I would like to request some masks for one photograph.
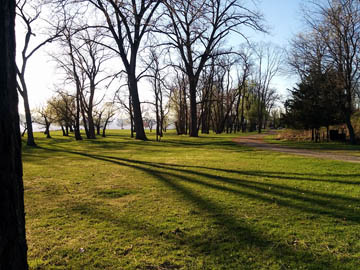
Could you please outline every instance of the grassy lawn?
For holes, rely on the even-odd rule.
[[[207,135],[197,139],[168,133],[162,142],[141,142],[128,138],[128,131],[110,131],[107,138],[77,142],[72,138],[64,138],[58,133],[51,139],[45,139],[42,134],[37,134],[38,148],[24,148],[23,153],[27,234],[31,269],[139,269],[148,270],[195,269],[360,269],[360,165],[340,162],[300,157],[251,149],[230,142],[235,135]]]

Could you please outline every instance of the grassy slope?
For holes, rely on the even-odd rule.
[[[359,165],[332,161],[312,159],[250,149],[231,143],[231,136],[225,135],[220,136],[210,135],[197,139],[167,135],[163,142],[141,142],[129,139],[125,132],[113,131],[108,138],[79,142],[57,135],[53,139],[37,138],[39,149],[24,148],[23,157],[30,269],[256,269],[360,269],[360,182]]]

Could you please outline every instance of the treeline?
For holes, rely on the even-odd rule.
[[[256,130],[260,133],[262,129],[270,125],[276,128],[279,124],[280,112],[275,103],[281,100],[275,89],[271,87],[271,82],[275,75],[279,74],[282,61],[283,51],[279,48],[270,44],[264,44],[260,43],[251,46],[247,46],[238,51],[236,56],[221,56],[212,58],[210,63],[204,69],[199,81],[197,92],[198,99],[197,106],[197,129],[202,133],[208,133],[212,130],[216,133],[221,133],[225,132],[229,133],[236,132],[254,131]],[[175,113],[175,125],[178,134],[186,134],[190,133],[191,121],[188,96],[189,96],[189,85],[186,78],[179,73],[173,80],[173,84],[171,90],[171,105],[174,109]]]
[[[292,41],[289,56],[290,67],[300,76],[300,82],[291,91],[291,96],[285,103],[285,114],[284,119],[288,126],[296,128],[313,129],[313,139],[317,139],[320,127],[326,127],[329,131],[329,126],[346,123],[351,144],[357,144],[351,118],[356,109],[356,103],[359,97],[360,59],[360,2],[353,0],[336,0],[315,3],[310,7],[310,11],[305,12],[305,17],[307,24],[307,31],[297,35]]]
[[[146,141],[144,126],[155,125],[158,141],[173,117],[178,134],[187,134],[196,137],[200,131],[206,133],[213,129],[216,133],[258,129],[259,133],[268,122],[278,96],[270,84],[274,77],[279,72],[281,52],[277,47],[268,45],[252,45],[239,49],[240,44],[225,45],[230,33],[242,37],[244,28],[264,32],[263,18],[252,2],[195,0],[137,1],[91,0],[87,1],[51,1],[19,0],[17,4],[18,20],[25,25],[25,36],[17,36],[23,40],[22,57],[18,64],[18,89],[24,98],[28,145],[36,145],[32,133],[32,122],[42,123],[49,137],[51,123],[60,126],[65,136],[72,129],[77,141],[82,139],[80,128],[84,128],[87,138],[94,139],[99,132],[99,125],[106,129],[105,109],[110,116],[115,108],[122,108],[129,116],[132,136]],[[61,83],[57,82],[56,93],[42,109],[30,110],[25,72],[28,61],[40,48],[50,43],[54,44],[51,56],[56,62],[63,79]],[[38,45],[33,42],[34,35],[44,10],[50,10],[51,19],[41,21],[42,28],[48,29],[46,36]],[[141,100],[140,96],[144,93],[144,82],[150,84],[153,94],[152,100]],[[144,116],[144,110],[148,110],[148,116]],[[36,111],[36,115],[31,115],[31,111]],[[154,114],[155,121],[150,120]]]

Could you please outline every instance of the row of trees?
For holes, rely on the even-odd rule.
[[[360,2],[355,0],[331,0],[320,2],[313,2],[312,11],[306,12],[305,17],[309,31],[298,35],[293,39],[289,62],[294,71],[299,75],[301,82],[291,92],[291,96],[285,104],[286,112],[285,118],[289,125],[294,127],[318,129],[322,126],[328,127],[335,124],[346,123],[351,143],[355,144],[356,140],[351,118],[355,110],[355,101],[359,97],[360,61]]]
[[[280,98],[275,89],[271,87],[271,83],[274,77],[280,72],[283,57],[283,51],[279,48],[270,44],[260,44],[245,46],[237,52],[236,56],[228,55],[224,55],[212,58],[212,60],[205,68],[200,78],[197,93],[197,130],[201,130],[202,133],[207,133],[211,130],[217,133],[228,132],[234,132],[257,129],[259,133],[268,122],[271,113],[275,108],[275,104]],[[190,104],[187,99],[190,94],[189,85],[185,76],[181,76],[182,72],[177,72],[177,76],[173,80],[171,91],[171,103],[176,113],[176,126],[178,134],[186,134],[190,128],[191,120],[189,106]]]
[[[44,134],[46,134],[47,138],[51,138],[50,133],[50,126],[55,125],[61,128],[63,136],[69,136],[69,132],[73,132],[76,128],[76,119],[77,115],[76,102],[73,96],[62,93],[58,93],[57,95],[49,99],[44,106],[33,110],[32,114],[33,122],[45,128]],[[107,102],[100,107],[96,107],[92,114],[91,120],[85,114],[81,114],[83,118],[78,122],[84,127],[85,133],[88,139],[94,139],[96,135],[106,136],[106,130],[109,124],[113,121],[118,109],[114,105],[112,102]],[[92,123],[92,127],[94,130],[90,133],[90,120]],[[23,122],[24,130],[27,129],[26,121]]]
[[[34,145],[31,125],[32,121],[28,102],[25,75],[27,60],[44,45],[55,41],[58,47],[52,55],[63,72],[65,84],[60,87],[65,90],[73,87],[74,91],[61,91],[62,94],[74,97],[75,103],[74,133],[77,140],[81,140],[80,125],[84,126],[88,138],[95,138],[94,108],[102,101],[105,94],[103,89],[109,89],[113,86],[125,85],[128,93],[119,97],[120,90],[110,100],[120,102],[127,107],[137,139],[146,140],[138,86],[140,80],[146,77],[150,80],[154,93],[153,105],[155,110],[158,137],[162,135],[165,120],[170,108],[165,99],[164,89],[171,87],[175,90],[167,96],[172,100],[178,96],[176,103],[181,103],[189,110],[185,116],[187,128],[185,132],[194,137],[198,136],[200,126],[204,125],[203,131],[209,130],[209,119],[213,118],[208,112],[210,107],[214,108],[208,92],[203,90],[210,85],[217,85],[217,100],[221,97],[228,103],[226,110],[225,117],[216,128],[216,132],[223,132],[223,126],[230,120],[240,122],[238,112],[234,109],[236,105],[241,106],[239,100],[241,83],[236,87],[238,94],[224,95],[220,92],[229,92],[229,80],[224,77],[231,73],[226,59],[233,51],[225,45],[225,39],[231,34],[242,34],[243,27],[252,28],[258,31],[265,31],[262,24],[262,18],[250,1],[241,3],[237,1],[223,0],[209,0],[183,1],[175,0],[161,1],[157,0],[125,1],[104,0],[74,1],[54,1],[39,2],[32,0],[18,0],[17,7],[19,17],[26,27],[26,31],[22,62],[18,69],[18,87],[24,98],[28,135],[28,145]],[[52,5],[52,21],[48,23],[52,34],[37,45],[31,46],[31,38],[34,34],[32,26],[41,15],[40,6]],[[164,76],[170,67],[176,76],[184,79],[186,91],[181,93],[173,86],[165,85]],[[224,78],[217,78],[217,82],[204,82],[215,65]],[[165,62],[161,62],[159,55],[166,56]],[[259,111],[265,106],[259,105]],[[247,79],[241,84],[249,83]],[[106,70],[109,65],[112,70]],[[211,92],[216,91],[214,86]]]

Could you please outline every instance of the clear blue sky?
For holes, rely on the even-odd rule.
[[[259,9],[263,14],[267,23],[270,28],[270,34],[268,35],[261,34],[251,35],[253,38],[257,39],[270,41],[277,44],[282,46],[286,46],[293,35],[298,32],[302,30],[301,18],[302,19],[301,5],[306,1],[302,0],[263,0],[260,2]]]
[[[288,48],[289,42],[295,34],[300,32],[303,28],[302,17],[302,13],[301,8],[307,0],[261,0],[258,7],[264,16],[268,28],[269,34],[265,34],[257,32],[250,31],[246,34],[251,41],[260,42],[258,41],[270,42],[285,48]],[[274,79],[273,86],[278,89],[279,92],[284,98],[288,93],[287,89],[291,89],[295,85],[297,78],[284,74]]]

